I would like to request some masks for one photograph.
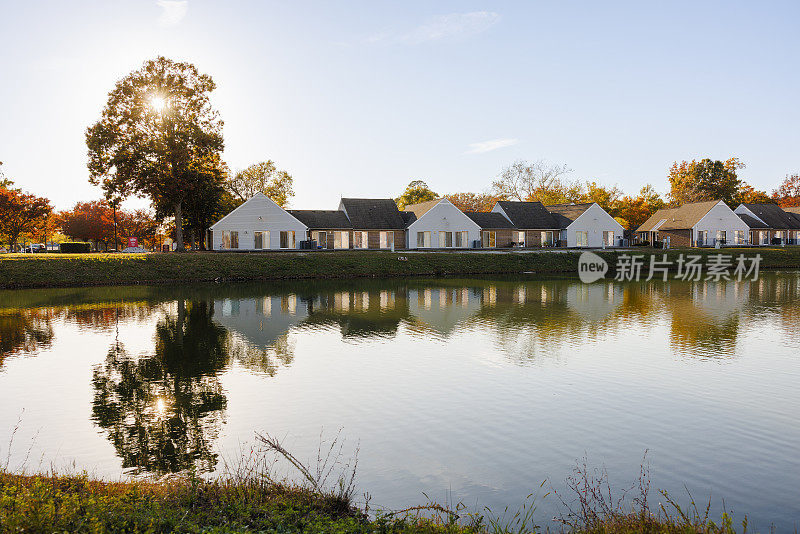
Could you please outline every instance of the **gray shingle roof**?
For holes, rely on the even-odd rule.
[[[509,221],[506,217],[499,213],[493,212],[470,212],[468,211],[464,214],[471,219],[483,229],[498,229],[515,228],[514,224]]]
[[[345,213],[339,210],[286,210],[292,215],[304,224],[311,229],[349,229],[354,228]]]
[[[405,223],[403,218],[400,213],[394,200],[386,199],[342,198],[341,202],[354,229],[401,229],[405,228]]]
[[[541,202],[498,201],[497,203],[511,220],[516,228],[523,229],[556,229],[561,227],[553,216]]]
[[[748,209],[767,224],[769,228],[778,229],[800,229],[800,224],[795,217],[787,213],[775,204],[749,204],[743,203],[742,205]]]
[[[656,211],[650,218],[637,229],[638,232],[651,231],[659,224],[661,220],[666,220],[657,230],[667,230],[686,229],[691,228],[705,216],[719,201],[716,200],[685,204],[677,208],[667,208]]]
[[[769,228],[767,225],[761,222],[757,219],[747,214],[737,213],[737,214],[742,220],[746,224],[747,224],[750,229],[762,229]]]
[[[551,214],[557,225],[556,228],[565,229],[576,219],[586,211],[590,206],[594,204],[592,201],[588,203],[576,203],[549,205],[545,207]]]
[[[407,227],[411,224],[417,220],[416,214],[414,212],[408,211],[402,211],[401,214],[401,218],[402,216],[404,222],[404,226]]]

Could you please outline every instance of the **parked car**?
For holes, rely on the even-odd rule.
[[[38,243],[28,245],[25,249],[24,252],[29,253],[42,253],[46,252],[46,248],[44,244]]]

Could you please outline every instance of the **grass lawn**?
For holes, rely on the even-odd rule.
[[[522,273],[577,273],[577,262],[581,251],[572,250],[531,251],[500,251],[492,253],[474,251],[452,252],[409,252],[357,251],[226,253],[82,254],[0,254],[0,288],[59,287],[98,285],[144,284],[287,279],[507,274]],[[767,269],[800,269],[800,247],[773,247],[753,249],[674,249],[667,251],[671,259],[681,253],[707,256],[713,254],[761,254],[761,267]],[[652,254],[660,256],[664,251],[643,248],[623,251],[594,251],[608,262],[612,272],[620,254],[643,254],[646,266]]]

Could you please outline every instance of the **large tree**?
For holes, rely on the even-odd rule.
[[[245,169],[237,172],[234,176],[229,178],[226,183],[226,189],[236,199],[243,202],[260,192],[264,194],[282,207],[287,207],[290,199],[294,196],[292,176],[286,171],[278,170],[272,160],[268,160],[251,165]]]
[[[399,209],[403,210],[405,206],[425,202],[439,198],[438,194],[431,190],[423,180],[415,180],[410,182],[404,191],[395,201]]]
[[[778,188],[773,192],[772,199],[782,207],[787,207],[800,206],[800,173],[795,173],[787,176]]]
[[[456,193],[445,195],[446,200],[447,199],[462,211],[487,212],[491,211],[497,201],[505,199],[488,193],[480,193],[465,192],[461,193]]]
[[[636,197],[624,196],[618,203],[616,212],[616,216],[624,221],[624,226],[629,230],[634,230],[647,220],[654,213],[665,206],[664,202],[652,186],[648,184],[642,188]]]
[[[21,235],[28,234],[34,235],[45,223],[53,208],[50,204],[48,199],[19,191],[0,187],[0,233],[10,244],[13,249]]]
[[[690,161],[674,162],[669,172],[669,180],[671,188],[669,194],[670,200],[677,204],[711,200],[722,200],[729,204],[733,204],[742,184],[736,172],[746,166],[737,158],[733,157],[725,161],[713,160],[706,158],[699,161],[694,160]]]
[[[520,201],[539,201],[545,204],[552,204],[579,200],[584,193],[582,184],[566,181],[565,176],[571,172],[567,165],[551,164],[543,160],[531,162],[519,160],[504,168],[492,183],[492,194],[499,197]]]
[[[77,203],[72,210],[60,212],[59,216],[62,232],[71,238],[86,241],[107,245],[114,238],[114,210],[105,199]]]
[[[206,175],[197,169],[204,159],[218,155],[223,151],[222,121],[211,105],[209,96],[216,86],[211,77],[200,73],[194,65],[159,57],[146,62],[141,69],[134,71],[119,81],[111,92],[99,121],[87,129],[86,136],[89,158],[90,181],[107,189],[112,187],[123,197],[130,193],[149,197],[156,206],[170,205],[175,218],[177,250],[183,250],[183,208],[185,201],[201,189]]]

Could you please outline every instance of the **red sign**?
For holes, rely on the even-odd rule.
[[[128,240],[128,247],[137,247],[138,245],[138,239],[135,237],[129,237]]]

